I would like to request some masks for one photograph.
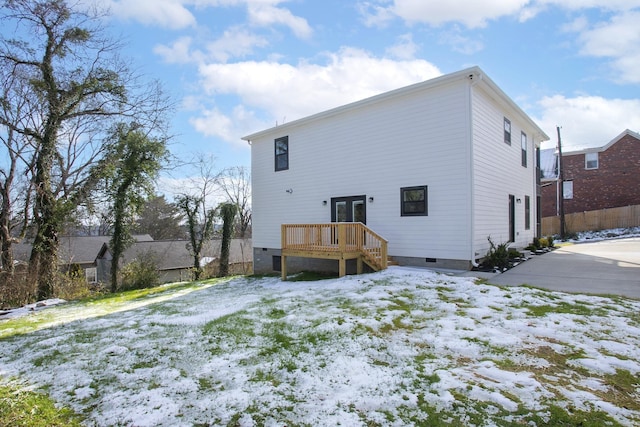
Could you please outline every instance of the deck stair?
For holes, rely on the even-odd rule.
[[[286,281],[287,271],[286,260],[289,256],[328,259],[335,259],[339,261],[339,277],[346,275],[346,259],[357,259],[357,273],[362,274],[363,262],[376,271],[386,269],[388,264],[387,240],[382,237],[361,223],[354,223],[340,222],[338,223],[310,224],[285,224],[281,225],[282,250],[281,255],[282,279]]]

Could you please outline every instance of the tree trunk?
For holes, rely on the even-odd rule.
[[[222,206],[221,211],[223,219],[223,229],[221,247],[220,261],[218,277],[224,277],[229,275],[229,259],[230,247],[233,229],[233,224],[236,212],[236,205],[228,203]]]
[[[34,240],[29,269],[31,278],[36,281],[37,289],[37,296],[38,300],[48,299],[53,296],[58,268],[57,257],[59,244],[56,224],[54,218],[46,220],[41,220]]]

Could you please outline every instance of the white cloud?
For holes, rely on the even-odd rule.
[[[293,15],[288,9],[280,8],[274,6],[263,2],[248,2],[249,19],[253,24],[267,27],[276,24],[284,25],[290,28],[298,38],[308,38],[312,35],[312,30],[306,19]]]
[[[372,24],[386,23],[390,15],[395,15],[409,23],[424,23],[437,26],[450,22],[459,22],[470,28],[484,27],[488,20],[496,19],[504,16],[517,14],[530,0],[514,0],[510,1],[498,0],[478,0],[471,2],[467,0],[449,0],[440,2],[419,0],[394,0],[392,5],[386,7],[373,5],[366,3],[362,4],[360,8],[365,17],[365,22]]]
[[[221,37],[206,44],[205,51],[192,48],[193,42],[192,37],[182,37],[176,40],[170,45],[156,45],[153,50],[155,54],[161,56],[166,63],[196,63],[201,64],[207,61],[226,62],[231,58],[242,57],[251,54],[255,47],[262,47],[268,45],[268,41],[264,38],[251,33],[245,29],[238,27],[234,27],[225,31]]]
[[[439,42],[443,44],[450,45],[452,50],[463,54],[470,55],[480,51],[484,49],[484,44],[479,37],[474,37],[464,36],[459,28],[456,24],[450,31],[446,31],[440,34],[439,38]]]
[[[216,108],[200,110],[200,115],[190,119],[191,124],[195,130],[204,135],[210,137],[217,137],[225,141],[246,146],[246,142],[239,139],[246,134],[257,129],[267,128],[274,125],[258,120],[252,111],[248,111],[244,106],[236,106],[230,114],[228,115]]]
[[[587,56],[612,58],[612,67],[617,71],[620,81],[634,83],[640,83],[640,52],[638,48],[640,44],[640,27],[638,23],[640,19],[640,12],[629,12],[613,16],[610,21],[598,24],[588,29],[583,29],[579,36],[579,41],[582,45],[580,53]]]
[[[544,98],[538,103],[543,110],[542,117],[536,120],[539,126],[550,136],[551,140],[546,143],[544,148],[554,147],[556,143],[556,124],[562,127],[561,131],[564,150],[572,150],[589,147],[603,146],[626,129],[637,131],[640,126],[640,99],[610,99],[594,96],[580,96],[571,98],[558,95]]]
[[[550,7],[554,7],[573,11],[591,9],[598,9],[610,11],[629,11],[640,6],[640,0],[482,0],[449,0],[440,2],[420,0],[371,0],[358,2],[358,9],[366,26],[384,26],[395,17],[399,17],[409,24],[422,23],[434,26],[439,26],[446,23],[459,23],[468,28],[480,28],[486,26],[487,22],[507,16],[517,17],[522,22],[529,20]]]
[[[435,77],[441,74],[435,66],[423,60],[411,60],[397,61],[384,58],[377,58],[364,51],[351,48],[344,48],[338,52],[326,54],[328,61],[324,64],[316,64],[304,61],[296,65],[285,64],[274,62],[241,62],[230,64],[212,64],[201,67],[202,85],[207,94],[233,94],[239,96],[246,107],[265,110],[274,120],[292,120],[390,90]]]
[[[400,36],[396,44],[386,49],[387,54],[393,57],[403,60],[407,60],[415,58],[415,53],[419,50],[419,46],[413,40],[412,35],[409,33]]]
[[[168,46],[159,44],[153,48],[153,52],[163,58],[164,62],[169,63],[175,63],[182,64],[197,61],[200,56],[197,52],[192,52],[191,49],[192,39],[189,37],[181,37]]]
[[[640,0],[535,0],[535,4],[539,6],[554,6],[570,10],[579,10],[593,8],[616,11],[621,11],[630,10],[637,7],[640,7]]]
[[[268,41],[264,38],[254,34],[240,27],[234,27],[225,31],[221,37],[207,44],[207,51],[209,57],[217,61],[225,62],[234,57],[242,57],[253,53],[254,47],[263,47],[268,45]]]
[[[102,3],[108,7],[114,15],[122,19],[129,19],[138,21],[146,25],[157,25],[164,28],[175,29],[180,29],[196,25],[196,20],[192,13],[184,6],[185,1],[177,0],[107,0]]]
[[[306,19],[295,15],[288,9],[277,6],[288,0],[134,0],[79,0],[80,3],[89,2],[108,9],[115,16],[121,19],[138,21],[146,25],[154,25],[175,30],[196,26],[196,19],[194,15],[187,7],[193,7],[203,10],[207,8],[226,7],[239,7],[244,5],[247,9],[248,19],[251,24],[266,27],[274,25],[283,25],[291,29],[296,36],[302,38],[307,38],[311,36],[312,30]]]

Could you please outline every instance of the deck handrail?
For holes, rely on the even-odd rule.
[[[333,222],[331,223],[301,224],[282,224],[281,234],[283,251],[287,250],[334,253],[359,252],[362,256],[364,261],[376,270],[386,269],[387,263],[387,247],[388,241],[362,223],[356,222]]]

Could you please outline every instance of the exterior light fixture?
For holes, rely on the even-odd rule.
[[[368,201],[371,203],[375,202],[374,201],[374,197],[372,196],[368,198]]]

